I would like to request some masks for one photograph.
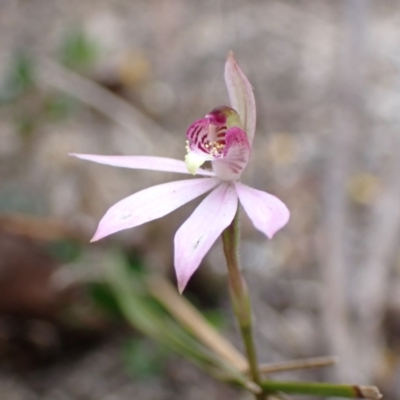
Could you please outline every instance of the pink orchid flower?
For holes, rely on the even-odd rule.
[[[174,244],[174,262],[179,289],[181,293],[206,254],[220,235],[232,222],[238,209],[238,200],[256,228],[270,238],[287,223],[290,213],[284,203],[271,194],[248,187],[239,181],[241,175],[249,160],[255,131],[256,112],[254,94],[251,86],[230,51],[225,66],[225,79],[232,107],[221,106],[214,109],[207,115],[190,126],[187,132],[187,154],[184,161],[161,157],[139,156],[110,156],[79,154],[71,154],[79,158],[99,163],[120,167],[182,173],[189,173],[204,176],[202,178],[176,181],[158,185],[138,192],[118,202],[109,209],[101,220],[92,241],[98,240],[113,233],[140,225],[164,216],[205,193],[211,191],[178,230],[175,235]],[[206,161],[211,162],[212,171],[200,168]]]

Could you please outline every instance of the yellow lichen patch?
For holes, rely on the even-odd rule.
[[[355,202],[367,205],[373,203],[379,191],[380,187],[380,183],[377,177],[371,174],[367,173],[361,173],[351,176],[347,183],[347,188],[348,192],[351,197]]]
[[[148,59],[144,53],[139,50],[131,50],[123,55],[118,66],[118,74],[120,78],[122,83],[128,87],[130,87],[143,82],[149,79],[151,74],[151,68],[150,63]]]
[[[293,135],[286,133],[277,133],[271,136],[268,144],[268,148],[269,156],[273,163],[277,165],[285,165],[289,164],[293,162],[297,159],[298,153],[298,148],[295,137]]]

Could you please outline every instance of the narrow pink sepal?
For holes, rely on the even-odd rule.
[[[176,233],[174,241],[175,249],[174,260],[179,292],[182,293],[188,281],[200,264],[205,255],[225,228],[231,223],[235,215],[237,208],[237,197],[235,189],[231,183],[222,183],[209,194],[200,204],[191,215],[183,224]]]
[[[227,130],[225,136],[225,146],[222,159],[212,160],[213,169],[217,176],[223,180],[238,180],[244,169],[247,165],[250,157],[251,150],[246,133],[241,128],[234,127]]]
[[[250,145],[252,145],[255,132],[256,122],[256,110],[255,99],[252,86],[245,75],[240,68],[234,56],[232,51],[230,51],[225,65],[225,80],[229,95],[231,105],[238,113],[242,122],[248,137]]]
[[[160,184],[138,192],[120,201],[112,206],[106,213],[99,223],[97,230],[91,241],[95,241],[116,232],[137,226],[166,215],[188,202],[214,188],[221,181],[213,178],[201,178],[197,179],[184,180]]]
[[[239,182],[235,183],[236,190],[239,200],[255,227],[271,239],[277,231],[281,229],[288,221],[290,216],[290,212],[284,203],[276,197],[267,193],[247,186]]]
[[[184,161],[165,157],[141,156],[108,156],[102,155],[82,154],[70,153],[69,155],[82,159],[102,164],[125,168],[153,170],[160,171],[169,172],[184,173],[189,174],[188,170]],[[215,176],[215,173],[199,168],[195,174],[206,176]]]

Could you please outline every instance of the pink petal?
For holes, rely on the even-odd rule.
[[[220,181],[213,178],[200,178],[196,179],[184,180],[160,184],[138,192],[122,200],[115,204],[109,209],[101,220],[92,241],[98,240],[113,233],[140,225],[163,216],[173,211],[186,203],[210,190],[217,185]]]
[[[267,237],[272,238],[274,234],[288,222],[290,216],[290,212],[284,203],[276,197],[268,193],[251,188],[239,182],[235,183],[235,185],[237,194],[242,205],[255,227],[265,234]]]
[[[164,157],[142,156],[106,156],[102,155],[80,154],[72,153],[69,155],[82,159],[112,166],[136,169],[142,169],[162,171],[166,172],[189,173],[187,169],[184,161]],[[199,168],[196,173],[205,176],[216,176],[212,171],[209,171]]]
[[[232,51],[230,51],[225,66],[225,80],[229,95],[232,108],[233,108],[238,112],[248,137],[251,146],[254,136],[256,124],[256,109],[253,89],[247,78],[238,65]]]
[[[212,161],[213,169],[218,177],[223,180],[235,180],[239,178],[244,169],[247,165],[250,157],[251,150],[246,133],[240,128],[235,127],[227,130],[225,137],[225,146],[223,154],[223,158]]]
[[[176,233],[175,238],[175,268],[177,276],[178,287],[181,294],[188,281],[201,262],[205,255],[222,232],[232,221],[237,210],[237,197],[234,187],[229,183],[222,183],[207,196],[183,224]]]

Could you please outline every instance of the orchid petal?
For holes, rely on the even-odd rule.
[[[173,158],[146,156],[110,156],[86,154],[79,154],[73,153],[69,155],[85,160],[92,161],[97,163],[126,168],[137,169],[155,170],[158,171],[182,173],[188,173],[185,162],[181,160],[171,159]],[[195,174],[206,176],[216,176],[213,172],[202,169],[198,169]]]
[[[237,194],[241,203],[247,214],[252,221],[255,227],[271,239],[275,233],[285,225],[288,221],[290,216],[290,212],[284,203],[276,197],[268,193],[251,188],[239,182],[235,183],[235,185]]]
[[[166,215],[188,202],[214,188],[220,181],[214,178],[201,178],[197,179],[184,180],[166,183],[154,186],[143,190],[123,199],[114,205],[109,209],[101,220],[92,241],[98,240],[113,233],[140,225],[150,221],[157,219]]]
[[[246,133],[240,128],[235,127],[227,130],[225,137],[225,146],[222,158],[212,161],[213,169],[218,177],[223,180],[234,180],[239,178],[244,169],[247,165],[250,157],[251,150]]]
[[[179,229],[176,233],[174,241],[175,245],[175,259],[174,261],[178,284],[178,288],[181,294],[188,281],[200,264],[205,255],[225,228],[231,223],[237,210],[237,196],[234,187],[228,183],[222,183],[205,198]]]
[[[238,112],[248,137],[250,145],[252,145],[256,124],[256,109],[253,89],[247,78],[238,65],[232,51],[230,51],[225,66],[225,80],[229,95],[231,106]]]

